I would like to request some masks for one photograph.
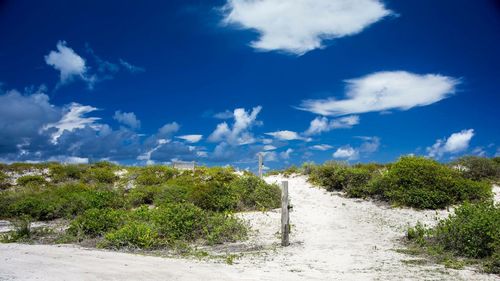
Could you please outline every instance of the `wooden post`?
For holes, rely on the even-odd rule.
[[[263,175],[263,157],[262,153],[258,153],[258,174],[261,179]]]
[[[289,214],[288,187],[288,181],[282,181],[282,186],[281,207],[281,245],[283,246],[287,246],[290,244],[289,241],[290,223],[289,225]]]

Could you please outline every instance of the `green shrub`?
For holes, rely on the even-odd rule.
[[[478,201],[487,199],[491,197],[491,188],[485,183],[479,183],[464,179],[458,172],[433,160],[420,157],[402,157],[390,167],[386,174],[380,177],[375,177],[371,185],[371,190],[382,198],[396,204],[425,209],[432,209],[443,208],[450,205],[464,201]]]
[[[210,244],[219,244],[227,242],[233,242],[246,239],[247,237],[247,227],[241,220],[237,218],[232,215],[221,213],[214,213],[209,217],[205,226],[204,225],[204,230],[207,242]]]
[[[42,186],[46,186],[48,183],[44,176],[38,175],[27,175],[19,177],[16,181],[17,185],[26,186],[38,187]]]
[[[190,201],[190,187],[174,185],[169,185],[162,188],[159,192],[154,195],[154,204],[158,206],[161,205],[171,203],[184,203]]]
[[[178,171],[172,168],[164,166],[148,166],[140,169],[138,172],[139,173],[136,179],[136,183],[140,185],[150,186],[153,185],[159,185],[164,183],[178,174]]]
[[[450,216],[448,219],[441,221],[435,229],[434,237],[437,243],[443,246],[446,250],[450,250],[458,255],[473,258],[483,258],[492,256],[500,244],[500,208],[494,206],[492,202],[479,204],[466,204],[456,209],[455,214]]]
[[[492,201],[475,204],[466,203],[455,210],[455,213],[446,219],[440,221],[436,227],[428,229],[419,224],[414,228],[409,229],[407,236],[409,240],[431,253],[447,257],[439,259],[446,261],[450,259],[447,256],[458,257],[479,260],[487,272],[496,273],[500,273],[500,207],[494,205]]]
[[[139,206],[145,204],[149,205],[153,204],[154,198],[165,188],[158,186],[138,186],[133,189],[130,190],[126,195],[126,199],[129,205],[133,207]]]
[[[363,198],[369,196],[371,193],[370,187],[368,184],[371,179],[374,172],[364,168],[350,168],[345,171],[345,181],[347,181],[343,184],[345,187],[345,191],[348,197]]]
[[[202,235],[202,228],[206,221],[207,215],[202,209],[190,203],[185,203],[183,204],[168,204],[160,207],[154,210],[152,216],[152,220],[160,235],[170,241],[181,240],[191,241],[194,240]]]
[[[67,231],[70,234],[77,237],[99,237],[112,230],[115,230],[123,224],[126,216],[125,212],[120,210],[116,210],[108,208],[102,209],[94,209],[96,208],[87,210],[82,214],[75,218],[70,224],[70,226]]]
[[[102,188],[96,188],[79,184],[68,184],[60,186],[56,186],[46,189],[26,189],[21,192],[11,191],[5,192],[0,194],[0,217],[10,218],[24,215],[28,215],[37,220],[48,220],[65,217],[72,217],[82,213],[87,209],[96,208],[107,208],[105,207],[118,208],[123,207],[121,196],[118,191]]]
[[[9,188],[11,184],[10,184],[8,175],[1,171],[0,172],[0,190]]]
[[[225,211],[234,210],[237,208],[239,201],[239,197],[237,192],[229,184],[222,182],[214,181],[206,184],[201,184],[194,186],[190,193],[190,197],[193,203],[199,207],[206,210],[217,211]]]
[[[117,230],[107,233],[104,238],[104,241],[98,244],[98,246],[106,248],[119,249],[123,248],[134,249],[146,249],[146,250],[155,248],[160,245],[160,240],[158,234],[152,226],[146,223],[138,222],[130,222]]]
[[[469,179],[477,181],[484,180],[500,180],[500,164],[495,161],[495,160],[483,157],[471,156],[465,156],[450,164],[457,168],[461,172],[463,176]]]
[[[329,191],[333,191],[335,190],[339,191],[344,189],[347,185],[347,170],[350,168],[345,164],[337,162],[327,162],[322,165],[317,166],[311,173],[309,177],[309,180],[314,183],[325,188]]]
[[[17,242],[25,240],[27,240],[32,237],[31,222],[31,217],[27,216],[21,216],[20,218],[13,221],[14,230],[9,233],[2,234],[0,237],[0,241],[2,242],[9,243]]]
[[[52,181],[56,183],[60,183],[70,181],[76,181],[81,180],[88,166],[82,165],[77,165],[69,164],[65,165],[59,164],[50,164],[49,167],[50,174]]]
[[[91,183],[96,183],[111,184],[115,182],[118,178],[114,173],[114,172],[111,168],[107,167],[93,167],[89,169],[88,169],[83,176],[86,182]]]
[[[263,180],[253,175],[249,175],[247,176],[243,176],[235,180],[231,184],[231,188],[239,194],[240,203],[239,209],[258,209],[263,210],[277,208],[280,206],[281,198],[281,189],[276,185],[272,185],[268,184]]]

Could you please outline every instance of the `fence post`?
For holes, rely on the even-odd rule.
[[[263,170],[262,172],[263,166],[263,157],[262,153],[258,153],[258,174],[261,179],[263,175]]]
[[[288,186],[288,181],[282,181],[282,186],[281,207],[281,245],[283,246],[287,246],[290,244],[289,241],[290,223],[289,225],[289,213]]]

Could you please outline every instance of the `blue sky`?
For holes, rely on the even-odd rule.
[[[209,165],[234,165],[242,168],[255,167],[257,152],[265,152],[266,166],[276,168],[308,161],[344,160],[352,162],[392,161],[405,154],[423,155],[444,161],[466,154],[492,156],[500,154],[499,110],[500,44],[500,3],[494,0],[460,1],[297,0],[145,1],[48,1],[0,0],[0,162],[43,161],[81,162],[107,160],[127,164],[169,163],[173,160],[195,161]]]

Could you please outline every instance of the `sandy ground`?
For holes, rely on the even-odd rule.
[[[245,250],[243,256],[230,265],[211,260],[203,261],[154,257],[87,249],[71,246],[0,244],[0,280],[274,280],[500,280],[498,276],[481,274],[470,270],[457,270],[445,269],[442,265],[411,263],[420,258],[399,253],[395,250],[404,247],[400,241],[407,226],[419,221],[432,226],[440,218],[447,216],[447,211],[417,211],[409,209],[394,209],[374,202],[344,198],[339,193],[329,193],[309,185],[304,177],[289,178],[289,191],[293,210],[290,215],[292,227],[291,247],[280,248],[278,235],[280,216],[278,211],[264,213],[254,212],[241,214],[255,230],[248,242],[217,247],[216,252]],[[276,176],[265,178],[269,182],[282,182],[283,178]]]

